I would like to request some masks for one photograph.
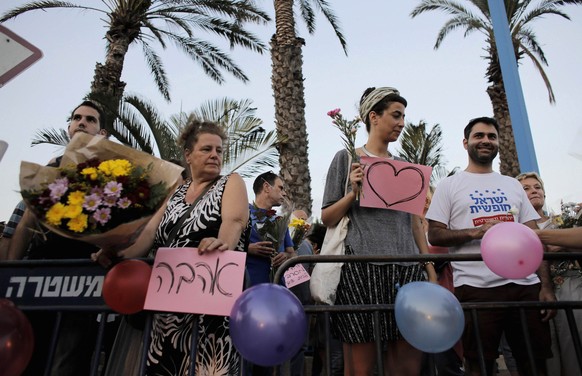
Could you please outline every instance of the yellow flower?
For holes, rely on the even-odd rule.
[[[65,207],[66,206],[61,203],[56,203],[48,210],[45,216],[48,223],[52,225],[60,225],[65,212]]]
[[[79,205],[79,206],[83,204],[85,198],[85,194],[81,191],[75,191],[70,193],[68,197],[68,201],[67,201],[69,205]]]
[[[82,205],[66,205],[64,208],[64,212],[63,217],[66,218],[75,218],[79,216],[82,212]]]
[[[88,216],[85,214],[81,213],[81,214],[74,218],[70,219],[68,223],[67,222],[67,227],[72,231],[81,233],[82,232],[87,228],[88,224]]]
[[[126,176],[130,174],[132,168],[132,164],[128,161],[124,159],[119,159],[115,160],[108,160],[101,163],[97,169],[106,175],[116,177],[122,176]]]
[[[553,216],[552,218],[552,222],[555,226],[559,227],[563,226],[564,222],[561,216]]]
[[[290,223],[289,226],[289,227],[298,228],[303,227],[306,225],[306,221],[302,219],[298,218],[293,218]]]
[[[96,180],[98,177],[98,172],[96,168],[92,167],[87,167],[89,168],[84,168],[81,172],[82,175],[87,176],[92,180]]]

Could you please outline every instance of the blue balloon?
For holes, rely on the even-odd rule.
[[[255,364],[263,366],[272,366],[284,363],[298,352],[305,341],[308,327],[307,320],[302,304],[295,295],[286,288],[275,284],[265,283],[254,286],[243,292],[235,302],[230,315],[230,333],[234,346],[244,358]]]
[[[460,304],[456,297],[444,287],[428,282],[413,282],[405,285],[397,292],[395,304],[395,317],[398,328],[403,336],[411,345],[420,350],[429,353],[438,353],[452,348],[462,335],[464,327],[464,315]]]

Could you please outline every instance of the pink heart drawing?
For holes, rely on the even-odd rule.
[[[416,167],[410,166],[397,170],[394,165],[387,161],[381,161],[371,164],[368,168],[366,178],[370,188],[379,199],[388,207],[413,200],[421,194],[425,186],[425,179],[421,170]],[[383,180],[374,179],[374,176],[382,176],[377,174],[391,174],[396,178],[403,178],[405,175],[407,179],[420,179],[420,184],[414,184],[419,190],[411,194],[409,189],[403,190],[401,186],[397,184],[392,185],[380,184]],[[410,184],[405,184],[404,187],[410,187]],[[380,169],[373,173],[372,170]]]

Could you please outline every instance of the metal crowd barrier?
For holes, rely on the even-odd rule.
[[[93,312],[102,314],[95,344],[95,354],[99,353],[102,346],[106,322],[104,317],[112,312],[104,302],[101,293],[104,277],[108,271],[88,260],[22,260],[22,261],[0,261],[0,298],[10,299],[23,311],[38,311],[57,312],[47,363],[45,369],[45,375],[49,375],[60,328],[62,312]],[[562,301],[560,302],[496,302],[461,304],[463,310],[470,311],[474,324],[478,326],[477,311],[482,310],[515,309],[519,311],[530,364],[534,364],[530,335],[524,318],[526,309],[563,309],[566,314],[581,373],[582,375],[582,347],[573,313],[573,309],[582,309],[582,301]],[[339,262],[381,262],[468,261],[478,261],[482,259],[480,254],[430,255],[398,256],[299,256],[286,261],[278,270],[274,280],[279,280],[286,269],[300,263]],[[331,365],[331,355],[330,314],[342,312],[373,312],[375,322],[379,322],[379,312],[394,309],[394,304],[382,305],[350,306],[304,305],[305,312],[309,314],[323,314],[325,325],[325,356],[324,367],[326,375],[330,375]],[[582,259],[582,253],[545,253],[544,260]],[[148,346],[151,329],[152,313],[147,315],[144,333],[144,349]],[[90,375],[95,376],[100,375],[99,356],[93,356]],[[193,328],[191,359],[195,359],[196,352],[197,330]],[[376,329],[376,347],[378,355],[382,355],[382,344],[379,339],[378,329]],[[146,355],[143,351],[139,374],[145,374]],[[480,350],[480,366],[481,374],[486,375],[483,354]],[[378,370],[383,370],[383,356],[378,356],[377,364]],[[190,375],[196,375],[195,362],[191,362]],[[532,369],[530,375],[537,376],[536,370]],[[482,341],[478,338],[479,346]]]

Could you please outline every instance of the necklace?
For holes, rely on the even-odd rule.
[[[371,157],[382,158],[382,157],[376,155],[368,151],[365,145],[365,143],[362,147],[362,149],[366,155]],[[388,158],[392,157],[391,153],[387,150],[386,151],[388,155],[387,156]]]

